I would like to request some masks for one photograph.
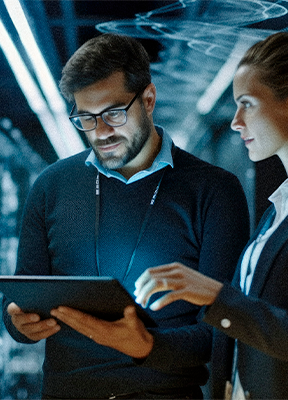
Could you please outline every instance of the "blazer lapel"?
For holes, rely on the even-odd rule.
[[[267,219],[274,210],[274,205],[271,205],[264,213],[255,231],[250,239],[247,243],[240,256],[239,259],[235,272],[232,282],[232,286],[237,287],[235,288],[240,288],[240,275],[242,260],[245,253],[247,249],[250,245],[256,238],[259,234]]]
[[[256,267],[252,282],[250,291],[249,295],[255,296],[259,296],[267,278],[267,276],[272,266],[273,262],[281,248],[288,239],[288,216],[284,220],[268,240],[262,251]]]

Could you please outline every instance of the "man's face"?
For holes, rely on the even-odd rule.
[[[97,126],[94,130],[85,132],[87,138],[94,151],[97,158],[105,169],[118,170],[136,160],[141,163],[142,153],[145,153],[144,148],[151,134],[152,128],[152,123],[147,113],[140,95],[132,105],[127,112],[127,121],[125,125],[118,127],[112,127],[108,125],[99,117],[97,119]],[[124,75],[121,71],[113,74],[108,78],[91,85],[74,94],[78,113],[88,112],[97,114],[105,110],[106,111],[125,108],[130,102],[136,93],[129,93],[125,88],[124,81]]]

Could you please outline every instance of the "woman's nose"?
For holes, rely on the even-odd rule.
[[[239,110],[237,110],[231,123],[231,129],[235,131],[239,131],[243,128],[244,124],[243,117],[242,119],[241,114]]]

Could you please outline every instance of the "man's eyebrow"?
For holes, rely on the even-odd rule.
[[[120,102],[119,102],[112,105],[108,106],[101,111],[102,112],[95,114],[97,115],[105,112],[116,108],[123,107],[127,104],[126,103]],[[94,114],[89,111],[81,109],[79,110],[77,109],[77,105],[76,108],[77,114]]]

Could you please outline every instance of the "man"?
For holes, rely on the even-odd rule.
[[[239,254],[247,239],[249,230],[248,213],[245,197],[237,178],[222,169],[212,166],[177,148],[163,129],[154,125],[152,116],[156,99],[156,89],[151,81],[149,59],[145,50],[135,39],[120,35],[106,34],[87,41],[71,58],[65,66],[60,84],[63,95],[70,101],[75,101],[70,118],[77,128],[85,132],[92,149],[56,163],[41,174],[31,191],[25,209],[18,253],[16,274],[110,276],[117,278],[132,295],[136,280],[146,268],[176,260],[220,280],[230,279]],[[212,329],[205,324],[196,322],[199,308],[182,302],[175,304],[156,316],[157,328],[147,329],[137,316],[133,307],[126,307],[122,320],[107,322],[78,311],[63,307],[51,311],[51,319],[40,321],[39,315],[23,313],[17,305],[6,300],[4,317],[7,328],[15,339],[28,344],[47,338],[44,367],[43,398],[135,398],[183,398],[198,399],[202,397],[200,386],[208,381],[206,364],[210,359]]]

